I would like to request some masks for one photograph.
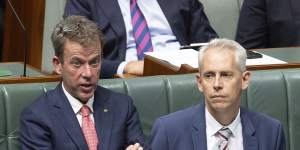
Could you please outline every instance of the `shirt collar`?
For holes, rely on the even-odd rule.
[[[94,112],[93,109],[94,95],[90,98],[86,104],[81,103],[79,100],[74,97],[64,88],[63,83],[62,81],[62,85],[63,91],[67,98],[69,102],[70,103],[73,110],[75,114],[78,114],[79,113],[82,106],[84,105],[88,106],[92,114]]]
[[[222,128],[224,127],[223,125],[222,125],[216,120],[215,119],[209,112],[207,109],[207,107],[205,107],[206,130],[207,134],[207,135],[212,136],[214,136],[216,132],[217,132]],[[228,127],[231,131],[233,135],[233,136],[237,135],[238,130],[237,129],[238,125],[241,123],[240,114],[240,110],[239,108],[238,113],[236,117],[232,123],[231,123],[227,126],[224,126],[226,127]]]

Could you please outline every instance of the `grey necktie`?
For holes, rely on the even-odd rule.
[[[228,150],[229,139],[231,135],[232,137],[232,133],[229,128],[225,127],[224,127],[217,132],[216,133],[215,135],[217,136],[219,140],[218,141],[218,149],[221,150]]]

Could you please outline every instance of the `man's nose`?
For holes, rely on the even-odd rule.
[[[214,81],[213,86],[215,90],[220,90],[221,88],[222,90],[223,84],[222,80],[220,76],[216,76]]]
[[[82,76],[85,77],[91,77],[92,73],[91,69],[92,69],[90,65],[89,64],[85,64],[87,65],[84,65],[82,72]]]

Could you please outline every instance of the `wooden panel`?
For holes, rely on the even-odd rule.
[[[41,68],[42,52],[43,28],[44,22],[45,0],[11,0],[11,1],[24,25],[27,30],[28,40],[28,50],[27,59],[28,64],[40,69]],[[12,11],[7,2],[6,1],[6,5],[4,21],[4,36],[2,58],[2,62],[23,61],[24,59],[24,48],[25,44],[24,39],[24,33],[20,25],[17,21],[16,17],[13,15]]]
[[[51,82],[57,82],[62,80],[61,77],[62,76],[54,75],[48,75],[50,76],[40,77],[26,77],[12,78],[4,79],[0,79],[0,84],[8,84],[25,83],[34,83]]]
[[[12,73],[11,74],[10,76],[6,76],[0,77],[0,84],[4,84],[23,83],[27,83],[46,82],[52,82],[61,81],[61,79],[62,79],[60,75],[50,74],[44,73],[30,65],[27,65],[27,76],[25,77],[20,75],[23,69],[23,63],[21,62],[7,62],[5,63],[0,63],[0,68],[3,69],[8,70]]]

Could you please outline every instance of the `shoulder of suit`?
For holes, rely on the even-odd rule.
[[[198,111],[196,110],[200,109],[199,106],[200,105],[196,105],[194,106],[193,106],[186,108],[182,110],[177,111],[161,117],[159,118],[161,121],[171,123],[171,124],[176,123],[185,123],[183,122],[190,123],[193,119],[193,118]]]
[[[242,113],[245,113],[248,118],[250,118],[253,123],[258,124],[263,124],[268,125],[266,124],[272,125],[276,125],[277,123],[277,125],[281,124],[279,120],[275,118],[260,112],[251,111],[251,110],[245,108],[241,108]]]
[[[132,101],[132,98],[129,96],[123,93],[116,92],[112,90],[105,88],[101,86],[98,86],[95,92],[95,98],[97,98],[96,95],[98,95],[105,99],[112,101],[117,101],[121,103],[125,102]]]

